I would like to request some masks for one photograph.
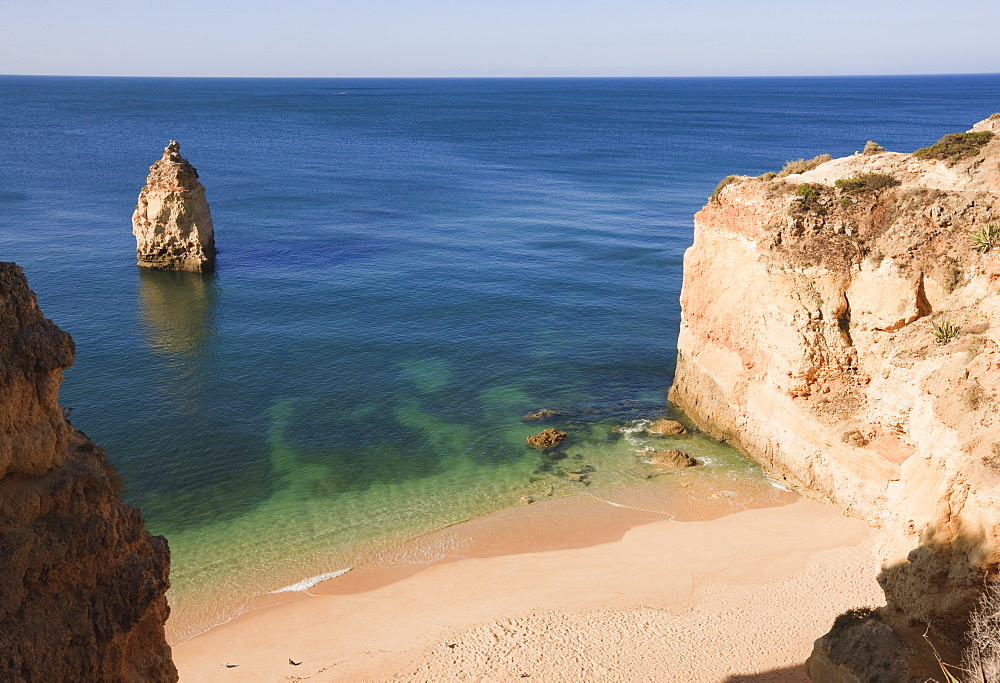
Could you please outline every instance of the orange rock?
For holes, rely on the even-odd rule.
[[[554,448],[563,442],[567,438],[567,433],[553,428],[548,428],[538,434],[527,437],[527,444],[533,448],[544,451]]]

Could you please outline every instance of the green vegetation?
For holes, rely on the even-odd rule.
[[[993,137],[994,133],[987,131],[972,132],[951,134],[946,135],[933,145],[916,150],[913,154],[915,157],[945,161],[949,168],[962,160],[979,154],[980,149],[988,143]]]
[[[984,254],[988,252],[1000,242],[1000,224],[994,223],[990,223],[982,227],[972,236],[973,249],[979,253]]]
[[[804,159],[788,160],[777,176],[784,177],[793,174],[797,174],[804,173],[815,168],[821,164],[831,160],[832,156],[828,154],[822,154],[808,160]]]
[[[797,214],[813,211],[821,215],[826,215],[826,207],[819,201],[822,198],[821,185],[815,184],[804,183],[797,186],[796,194],[798,201],[790,207],[790,213]]]
[[[866,143],[862,153],[864,155],[872,155],[884,152],[886,151],[882,146],[877,143],[870,140],[866,142]]]
[[[741,180],[741,176],[737,175],[729,175],[722,179],[710,195],[710,201],[717,201],[723,189],[730,184],[737,182]]]
[[[816,187],[811,184],[805,183],[799,185],[796,190],[796,195],[807,202],[811,202],[818,198],[819,193]]]
[[[866,173],[861,173],[842,179],[838,179],[835,183],[838,188],[848,195],[858,194],[864,192],[873,192],[899,185],[899,181],[893,176],[889,174],[876,172],[868,172]]]
[[[958,336],[960,329],[948,321],[942,321],[940,324],[932,321],[932,329],[937,344],[945,344],[951,341]]]

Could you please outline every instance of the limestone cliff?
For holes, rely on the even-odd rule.
[[[162,158],[151,166],[146,185],[141,190],[132,220],[137,244],[138,265],[159,269],[207,272],[214,269],[215,257],[214,231],[204,186],[199,182],[196,169],[179,154],[180,145],[172,140],[165,149]]]
[[[66,421],[56,401],[63,370],[72,364],[74,348],[71,338],[43,316],[19,266],[0,262],[0,681],[173,681],[178,679],[164,635],[169,559],[166,541],[145,531],[141,512],[121,502],[120,482],[99,448]]]
[[[685,254],[677,372],[669,396],[701,429],[733,443],[777,477],[881,528],[883,567],[880,579],[888,605],[874,615],[823,639],[809,666],[817,680],[924,680],[929,649],[920,637],[928,622],[948,657],[961,647],[968,611],[1000,563],[1000,289],[1000,140],[988,132],[943,139],[939,146],[913,154],[886,152],[874,145],[866,153],[827,161],[806,172],[787,176],[732,177],[695,217],[694,244]],[[892,671],[872,672],[888,651],[902,663]],[[1000,121],[997,115],[977,124],[975,131],[992,131]]]

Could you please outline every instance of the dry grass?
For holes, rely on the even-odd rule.
[[[804,173],[817,167],[821,164],[826,162],[832,160],[832,156],[828,154],[823,154],[810,159],[799,159],[787,161],[785,165],[778,174],[778,177],[785,177],[789,175]]]
[[[913,152],[913,156],[927,159],[942,160],[950,167],[963,160],[979,154],[980,149],[993,139],[994,133],[987,131],[974,132],[950,134],[946,135],[933,145],[919,149]]]
[[[836,187],[842,190],[845,194],[850,195],[866,192],[873,192],[899,185],[899,181],[893,176],[889,174],[876,172],[869,172],[865,173],[860,173],[846,178],[838,179],[835,183]]]
[[[886,151],[882,146],[877,143],[870,140],[866,142],[866,143],[862,153],[864,155],[872,155],[884,152]]]
[[[740,181],[742,177],[738,175],[729,175],[722,179],[710,195],[709,200],[713,202],[717,201],[723,189],[729,185]]]
[[[969,675],[968,681],[1000,681],[1000,589],[995,585],[988,585],[971,617],[967,636],[969,644],[963,654],[962,667]]]

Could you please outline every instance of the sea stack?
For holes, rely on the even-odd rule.
[[[169,554],[165,540],[147,533],[141,512],[121,501],[122,484],[101,450],[66,420],[56,400],[63,370],[73,363],[74,341],[41,313],[21,269],[15,263],[0,263],[0,569],[0,681],[121,681],[170,682],[178,680],[163,628],[169,612],[165,595],[168,586]]]
[[[141,190],[133,217],[133,233],[136,237],[138,265],[155,269],[200,272],[209,272],[214,269],[215,259],[214,231],[204,186],[199,182],[197,170],[180,155],[180,143],[172,140],[164,150],[163,156],[151,166],[145,187]]]
[[[694,220],[694,244],[685,253],[677,369],[670,397],[700,429],[737,446],[777,478],[881,529],[878,546],[886,605],[845,614],[818,643],[805,668],[815,681],[920,681],[942,676],[925,631],[947,663],[959,665],[973,607],[988,589],[995,589],[1000,561],[1000,225],[1000,138],[986,129],[1000,118],[995,115],[968,133],[954,134],[911,154],[880,151],[841,158],[791,162],[780,174],[727,178]]]

